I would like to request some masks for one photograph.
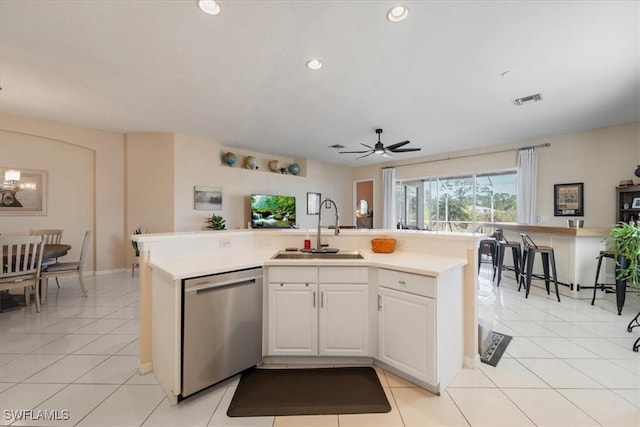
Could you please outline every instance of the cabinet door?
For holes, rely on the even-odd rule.
[[[368,284],[332,284],[330,285],[320,285],[319,340],[319,355],[345,356],[369,356],[368,301]]]
[[[428,298],[381,287],[378,289],[379,299],[378,317],[379,323],[379,347],[378,356],[380,360],[432,385],[437,385],[436,378],[436,323],[436,317],[435,300]]]
[[[311,284],[291,284],[269,283],[268,288],[268,322],[268,350],[270,355],[317,355],[317,332],[318,328],[317,311],[317,285]]]

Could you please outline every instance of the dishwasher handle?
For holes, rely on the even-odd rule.
[[[212,281],[207,281],[192,287],[185,289],[185,293],[192,293],[194,292],[198,294],[209,292],[217,290],[249,284],[255,284],[258,278],[254,276],[253,278],[241,279],[237,279],[225,281],[218,282]]]

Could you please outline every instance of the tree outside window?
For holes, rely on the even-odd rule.
[[[421,180],[399,181],[396,187],[396,210],[398,221],[401,226],[415,226],[422,229],[445,231],[475,231],[479,224],[487,222],[514,222],[516,218],[516,171],[507,171],[472,175],[448,177],[438,177]]]

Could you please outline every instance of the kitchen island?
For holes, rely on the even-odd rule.
[[[378,363],[436,393],[444,389],[462,366],[478,367],[476,291],[477,283],[477,245],[482,236],[475,234],[379,230],[344,230],[341,235],[325,237],[331,247],[358,250],[363,259],[273,259],[273,255],[287,247],[301,247],[305,237],[315,232],[308,230],[238,231],[135,235],[141,249],[140,288],[140,356],[139,369],[141,373],[153,372],[173,404],[177,401],[181,388],[181,346],[182,280],[191,278],[256,267],[264,267],[263,356],[268,364],[270,357],[288,357],[297,356],[285,348],[279,348],[269,335],[275,324],[273,301],[282,294],[274,292],[296,284],[308,287],[314,298],[328,298],[327,303],[346,296],[350,302],[362,302],[361,316],[349,316],[352,337],[360,337],[357,345],[339,345],[325,354],[311,348],[305,355],[320,363],[332,355],[351,358],[358,363]],[[393,350],[397,343],[389,342],[384,346],[380,330],[387,330],[387,336],[396,336],[398,331],[393,316],[384,314],[388,305],[388,313],[400,312],[417,321],[416,330],[407,332],[423,338],[421,348],[426,356],[420,360],[398,354]],[[391,237],[397,239],[396,252],[389,254],[371,253],[370,240],[375,237]],[[311,343],[321,341],[323,332],[311,327]],[[308,319],[322,319],[323,313],[309,315]],[[330,326],[338,317],[332,317],[325,323]],[[344,342],[342,334],[339,339],[330,342]],[[290,314],[279,312],[285,319]],[[385,357],[384,350],[391,350]],[[347,292],[330,293],[338,290]]]

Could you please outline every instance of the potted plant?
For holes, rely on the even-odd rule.
[[[209,217],[208,217],[206,221],[207,223],[207,229],[214,230],[225,230],[226,228],[225,223],[225,219],[221,216],[217,215],[214,213]]]
[[[607,245],[613,253],[616,264],[616,279],[621,280],[625,280],[631,286],[636,287],[640,286],[640,230],[635,223],[630,223],[620,222],[614,226],[604,240]]]
[[[137,242],[132,240],[131,242],[134,250],[135,252],[135,256],[138,257],[139,257],[139,249],[138,244]],[[140,226],[138,226],[134,231],[134,233],[132,234],[136,235],[143,234],[143,233]]]

